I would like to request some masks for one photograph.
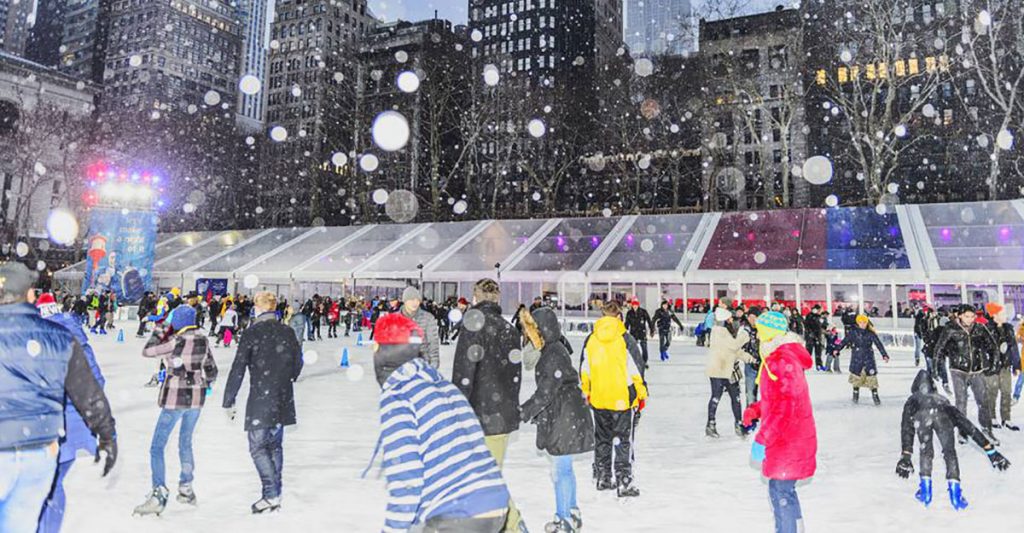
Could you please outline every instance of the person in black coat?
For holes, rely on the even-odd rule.
[[[914,470],[912,459],[915,434],[921,444],[919,467],[920,471],[920,483],[916,498],[927,506],[932,502],[932,466],[934,455],[933,445],[935,436],[939,440],[946,466],[946,475],[951,503],[958,510],[967,507],[967,501],[963,498],[960,487],[960,472],[954,437],[954,428],[965,434],[970,434],[977,445],[985,451],[994,468],[1005,471],[1011,464],[993,446],[986,436],[973,425],[962,412],[950,404],[948,400],[937,392],[932,378],[927,370],[921,370],[913,383],[912,394],[905,403],[901,423],[901,435],[902,453],[895,471],[900,477],[907,478]]]
[[[804,320],[804,330],[805,346],[808,352],[813,355],[816,369],[819,371],[824,371],[823,357],[824,340],[824,333],[826,324],[821,314],[821,307],[815,304]]]
[[[630,304],[630,308],[626,313],[624,321],[627,330],[639,344],[642,355],[644,369],[648,366],[648,350],[647,346],[648,332],[650,332],[650,336],[654,336],[654,323],[648,312],[640,306],[640,301],[634,298]]]
[[[881,405],[878,393],[877,365],[875,360],[874,347],[878,349],[887,364],[890,358],[866,315],[859,315],[855,318],[857,326],[849,331],[838,349],[851,348],[852,352],[850,367],[849,383],[853,386],[853,400],[856,404],[859,400],[859,391],[861,387],[871,388],[874,405]]]
[[[463,392],[479,419],[485,436],[485,443],[492,453],[500,469],[503,464],[510,434],[518,429],[520,424],[519,397],[522,373],[522,336],[502,315],[500,285],[494,280],[486,278],[475,283],[473,290],[475,305],[465,311],[460,323],[453,364],[452,383]],[[510,499],[505,531],[519,531],[520,514]]]
[[[535,370],[537,390],[521,407],[521,419],[537,424],[537,448],[553,456],[553,475],[556,496],[556,520],[547,526],[545,531],[577,531],[582,525],[582,519],[576,501],[576,479],[573,470],[573,456],[593,451],[595,445],[594,426],[589,407],[585,401],[580,388],[580,379],[569,353],[562,342],[562,333],[554,310],[542,306],[532,313],[538,331],[528,337],[542,353]],[[534,323],[520,322],[524,328],[533,328]]]
[[[672,341],[671,326],[673,322],[679,327],[680,331],[684,331],[685,329],[673,310],[669,301],[663,301],[653,317],[653,322],[655,323],[659,338],[660,357],[662,361],[668,360],[669,356],[668,351]]]
[[[964,305],[960,310],[958,320],[950,322],[942,332],[934,348],[936,358],[947,361],[953,384],[957,409],[966,414],[967,391],[969,387],[979,408],[979,423],[989,439],[998,444],[997,440],[992,433],[992,421],[987,408],[987,386],[985,374],[990,373],[998,357],[998,348],[989,328],[981,324],[975,323],[976,312],[973,307]]]
[[[262,483],[262,498],[251,506],[254,514],[278,509],[280,505],[283,459],[283,427],[296,424],[293,384],[302,370],[301,347],[292,329],[276,319],[276,298],[272,293],[264,292],[256,295],[255,306],[258,316],[242,338],[229,374],[224,394],[223,405],[232,420],[235,415],[235,400],[247,369],[250,375],[250,390],[245,412],[245,429],[248,433],[249,449]]]

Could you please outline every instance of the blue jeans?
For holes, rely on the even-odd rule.
[[[744,382],[747,405],[749,405],[757,401],[758,391],[756,380],[758,372],[758,368],[748,364],[744,364]]]
[[[802,520],[802,514],[796,488],[796,480],[779,480],[769,479],[769,493],[774,514],[775,528],[775,533],[796,533],[800,530],[799,525]]]
[[[7,533],[32,533],[36,531],[41,511],[54,479],[57,462],[57,446],[48,447],[40,447],[23,450],[10,450],[0,451],[0,531]]]
[[[165,476],[165,464],[164,453],[168,439],[175,426],[181,419],[181,426],[179,432],[179,456],[181,467],[179,484],[191,483],[194,476],[194,461],[192,449],[192,441],[194,430],[201,412],[199,408],[178,410],[163,409],[158,419],[154,433],[150,450],[151,458],[152,482],[153,488],[166,487]]]
[[[571,517],[571,510],[577,508],[576,489],[576,480],[573,468],[573,455],[565,455],[563,456],[552,456],[552,477],[554,482],[556,501],[556,515],[563,520],[570,521]]]
[[[914,357],[915,365],[919,363],[921,356],[921,352],[923,345],[923,340],[918,336],[914,334]]]
[[[1018,377],[1015,386],[1013,396],[1014,398],[1019,400],[1022,393],[1022,389],[1024,389],[1024,371]]]
[[[268,499],[280,497],[282,490],[283,451],[283,439],[284,429],[282,425],[275,428],[250,430],[248,434],[249,450],[262,484],[262,497]]]
[[[76,460],[72,459],[58,463],[57,473],[49,494],[43,505],[42,513],[39,518],[38,529],[38,533],[60,533],[64,515],[66,502],[66,498],[62,483],[68,472]]]

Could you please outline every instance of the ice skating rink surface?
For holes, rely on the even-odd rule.
[[[221,395],[235,349],[214,349],[221,376],[197,426],[194,440],[196,507],[180,505],[172,497],[162,517],[132,518],[132,510],[150,491],[149,444],[158,413],[156,388],[143,388],[157,364],[140,356],[144,341],[129,334],[125,343],[116,343],[114,334],[92,339],[105,379],[119,434],[119,462],[112,478],[106,481],[88,457],[80,457],[67,479],[68,506],[64,530],[68,532],[366,532],[379,531],[383,523],[386,494],[378,464],[364,480],[359,476],[369,462],[378,432],[378,386],[374,378],[370,347],[356,346],[354,337],[305,344],[306,366],[295,391],[298,423],[285,431],[284,503],[279,514],[252,516],[248,506],[259,498],[259,480],[249,456],[242,418],[248,379],[239,397],[239,417],[232,423],[222,411]],[[956,514],[946,496],[942,455],[936,449],[935,500],[928,510],[914,499],[918,476],[903,481],[893,473],[900,454],[899,426],[902,407],[916,373],[910,352],[894,351],[891,364],[879,363],[882,407],[875,407],[866,393],[860,405],[852,405],[846,375],[808,374],[818,431],[817,477],[798,488],[807,532],[914,532],[1013,531],[1024,519],[1020,511],[1024,490],[1024,434],[997,430],[1002,452],[1014,464],[1008,472],[997,473],[974,443],[959,447],[963,486],[970,508]],[[652,395],[639,427],[636,448],[636,475],[641,497],[620,504],[611,493],[597,493],[591,482],[589,455],[579,457],[575,463],[585,530],[594,533],[657,532],[770,532],[774,526],[765,482],[749,460],[750,443],[731,432],[732,415],[726,400],[718,409],[719,440],[704,437],[709,385],[703,373],[707,349],[677,341],[669,362],[653,361],[647,375]],[[541,531],[555,511],[548,459],[536,451],[534,427],[527,425],[514,435],[505,467],[505,477],[531,531]],[[167,479],[173,496],[179,471],[176,432],[167,448]],[[442,373],[449,377],[454,346],[442,348]],[[521,401],[533,391],[533,372],[525,373]],[[351,368],[339,368],[342,348],[349,348]],[[577,358],[584,338],[572,337]],[[657,358],[657,341],[652,341],[650,352]],[[969,417],[977,421],[972,400]]]

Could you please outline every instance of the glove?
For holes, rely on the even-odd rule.
[[[236,417],[237,411],[236,407],[232,406],[233,407],[228,407],[224,409],[225,414],[230,421],[234,421]]]
[[[752,426],[760,417],[760,408],[759,403],[754,403],[747,407],[743,414],[743,418],[742,422],[744,426]]]
[[[900,477],[906,479],[914,472],[914,468],[913,464],[909,455],[904,454],[898,462],[896,468],[896,474]]]
[[[641,399],[638,401],[637,412],[642,412],[645,408],[646,404],[646,400],[645,399]]]
[[[760,443],[755,440],[752,445],[751,450],[751,458],[756,462],[763,462],[766,457],[766,450],[764,445]]]
[[[997,451],[994,448],[986,452],[991,463],[993,467],[1001,471],[1004,471],[1008,469],[1010,465],[1009,461]]]
[[[102,475],[104,477],[108,475],[115,465],[117,458],[117,446],[115,438],[106,439],[104,438],[100,438],[95,456],[95,463],[99,463],[102,459],[101,454],[106,456]]]

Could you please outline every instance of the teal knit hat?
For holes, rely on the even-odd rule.
[[[782,313],[773,311],[771,312],[763,313],[758,317],[757,324],[765,328],[786,332],[789,326],[788,320]]]

